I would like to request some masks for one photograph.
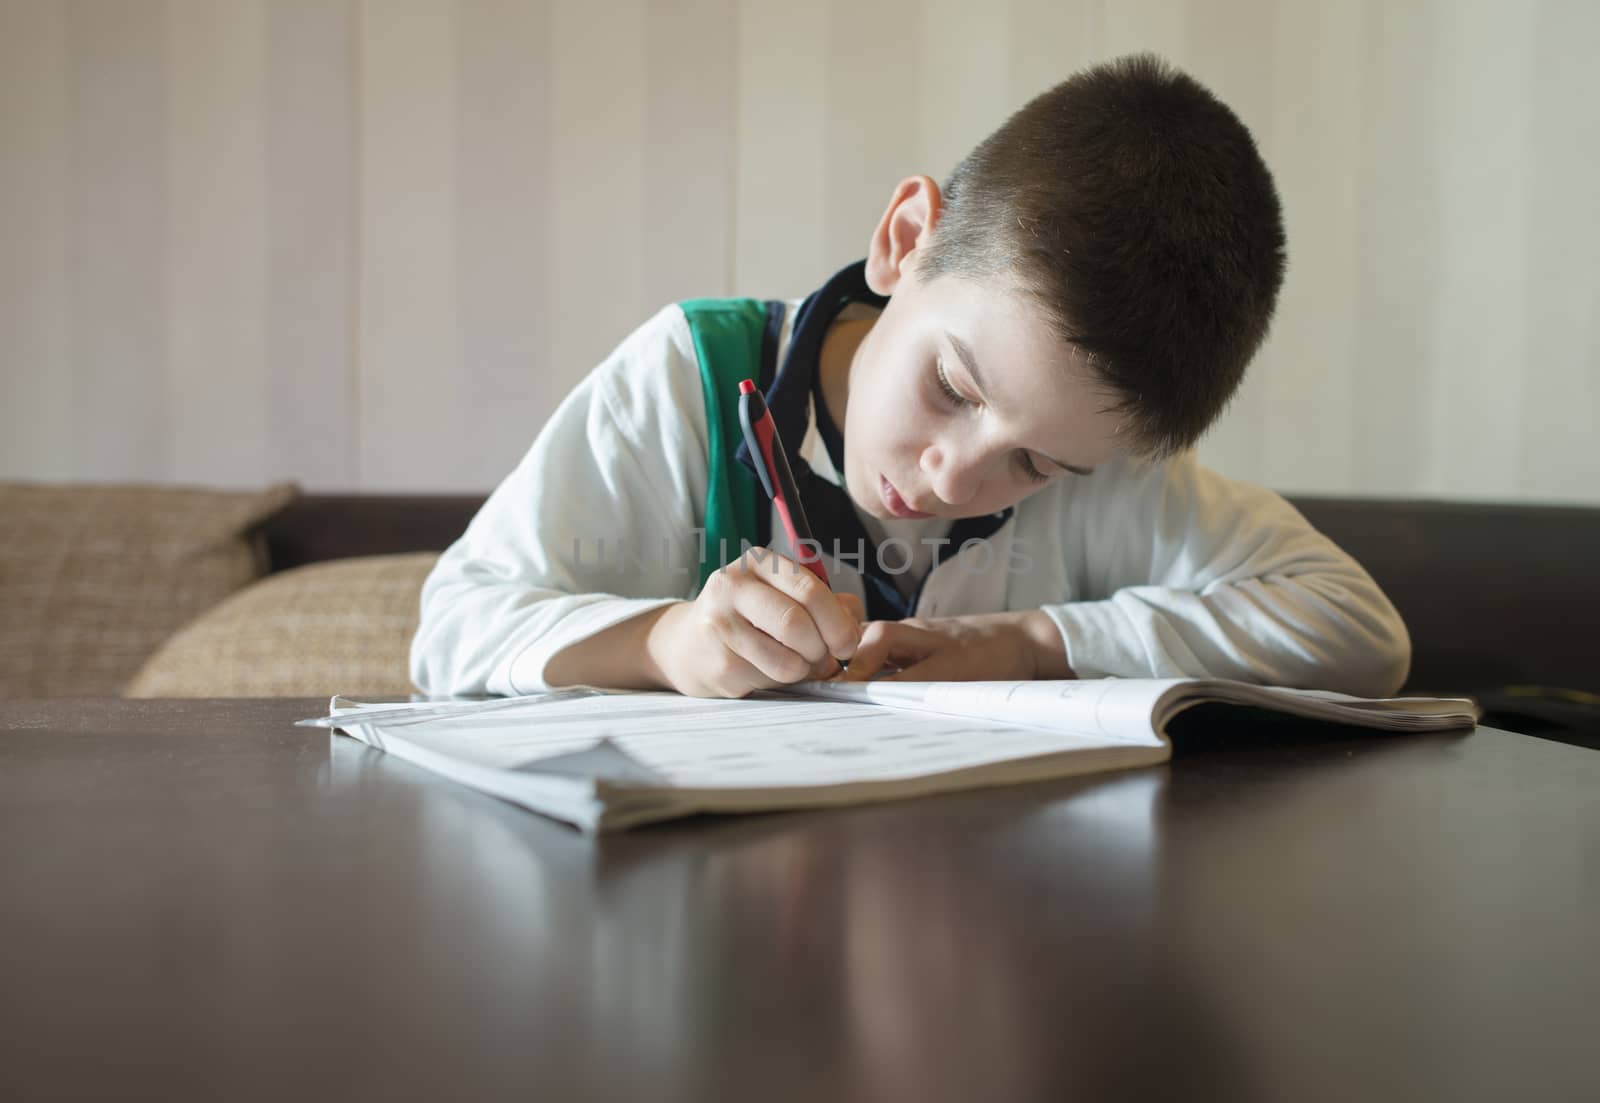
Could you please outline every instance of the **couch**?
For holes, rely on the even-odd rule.
[[[1600,508],[1291,496],[1308,519],[1365,565],[1399,608],[1412,634],[1414,657],[1407,692],[1477,695],[1498,726],[1600,745],[1600,653],[1591,628],[1600,622]],[[484,499],[475,495],[302,494],[284,485],[241,497],[229,516],[250,553],[254,575],[223,582],[224,592],[198,612],[186,606],[163,638],[143,641],[147,651],[120,691],[139,696],[406,694],[405,649],[416,622],[416,591],[437,554],[460,534]],[[23,488],[66,495],[137,493],[139,510],[152,510],[150,495],[197,495],[196,516],[212,516],[220,507],[205,491],[140,488]],[[7,601],[6,556],[15,543],[16,511],[0,489],[0,549],[0,601]],[[149,587],[154,568],[143,567],[136,584],[120,586],[119,592]],[[7,653],[0,633],[0,664],[16,661],[27,641]],[[75,634],[86,655],[95,645]],[[0,693],[18,695],[14,678]],[[29,695],[61,695],[57,686]],[[105,683],[77,687],[106,693]]]

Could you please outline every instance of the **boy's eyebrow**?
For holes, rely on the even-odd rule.
[[[945,330],[945,336],[963,363],[985,405],[993,405],[989,402],[982,372],[979,367],[971,347],[949,330]],[[1078,475],[1087,476],[1093,474],[1095,468],[1085,468],[1066,463],[1040,452],[1045,459],[1063,469]]]

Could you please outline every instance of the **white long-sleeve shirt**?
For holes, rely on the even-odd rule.
[[[929,617],[1040,608],[1057,624],[1071,669],[1080,677],[1220,677],[1373,696],[1391,695],[1403,683],[1410,663],[1410,640],[1396,611],[1365,571],[1271,490],[1219,476],[1186,454],[1164,462],[1113,460],[1089,476],[1055,481],[1025,499],[993,534],[950,555],[930,571],[916,596],[914,616]],[[411,650],[411,677],[430,696],[543,692],[545,667],[560,650],[627,619],[696,593],[707,492],[708,423],[696,350],[684,311],[674,303],[637,328],[562,402],[516,469],[494,491],[461,538],[444,553],[422,588],[420,625]],[[817,429],[814,405],[798,453],[820,479],[841,483]],[[835,590],[864,594],[852,548],[824,558]],[[778,349],[782,357],[799,303],[791,302]],[[772,548],[793,555],[776,523]]]

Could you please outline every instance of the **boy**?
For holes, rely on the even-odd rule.
[[[428,695],[528,693],[577,684],[731,697],[808,678],[893,676],[919,680],[1211,676],[1380,696],[1397,691],[1409,668],[1409,641],[1397,614],[1366,573],[1273,493],[1199,468],[1188,449],[1224,408],[1266,332],[1283,274],[1284,240],[1276,189],[1243,124],[1199,84],[1144,55],[1083,71],[1025,106],[959,164],[943,190],[925,175],[901,180],[870,240],[868,254],[802,302],[699,300],[669,306],[633,333],[561,404],[528,453],[426,580],[411,662],[413,681]],[[736,417],[737,381],[757,380],[782,440],[833,589],[800,567],[758,484]]]

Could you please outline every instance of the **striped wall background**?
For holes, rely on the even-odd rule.
[[[635,325],[670,299],[713,294],[800,295],[858,255],[897,178],[921,170],[937,178],[1008,112],[1079,65],[1134,49],[1156,49],[1209,83],[1251,125],[1276,173],[1288,215],[1292,265],[1273,338],[1233,410],[1202,448],[1209,463],[1284,490],[1600,502],[1600,208],[1599,5],[1590,0],[986,0],[812,0],[808,4],[718,0],[0,0],[0,477],[156,480],[245,487],[289,476],[314,489],[486,490],[514,464],[560,396]]]

